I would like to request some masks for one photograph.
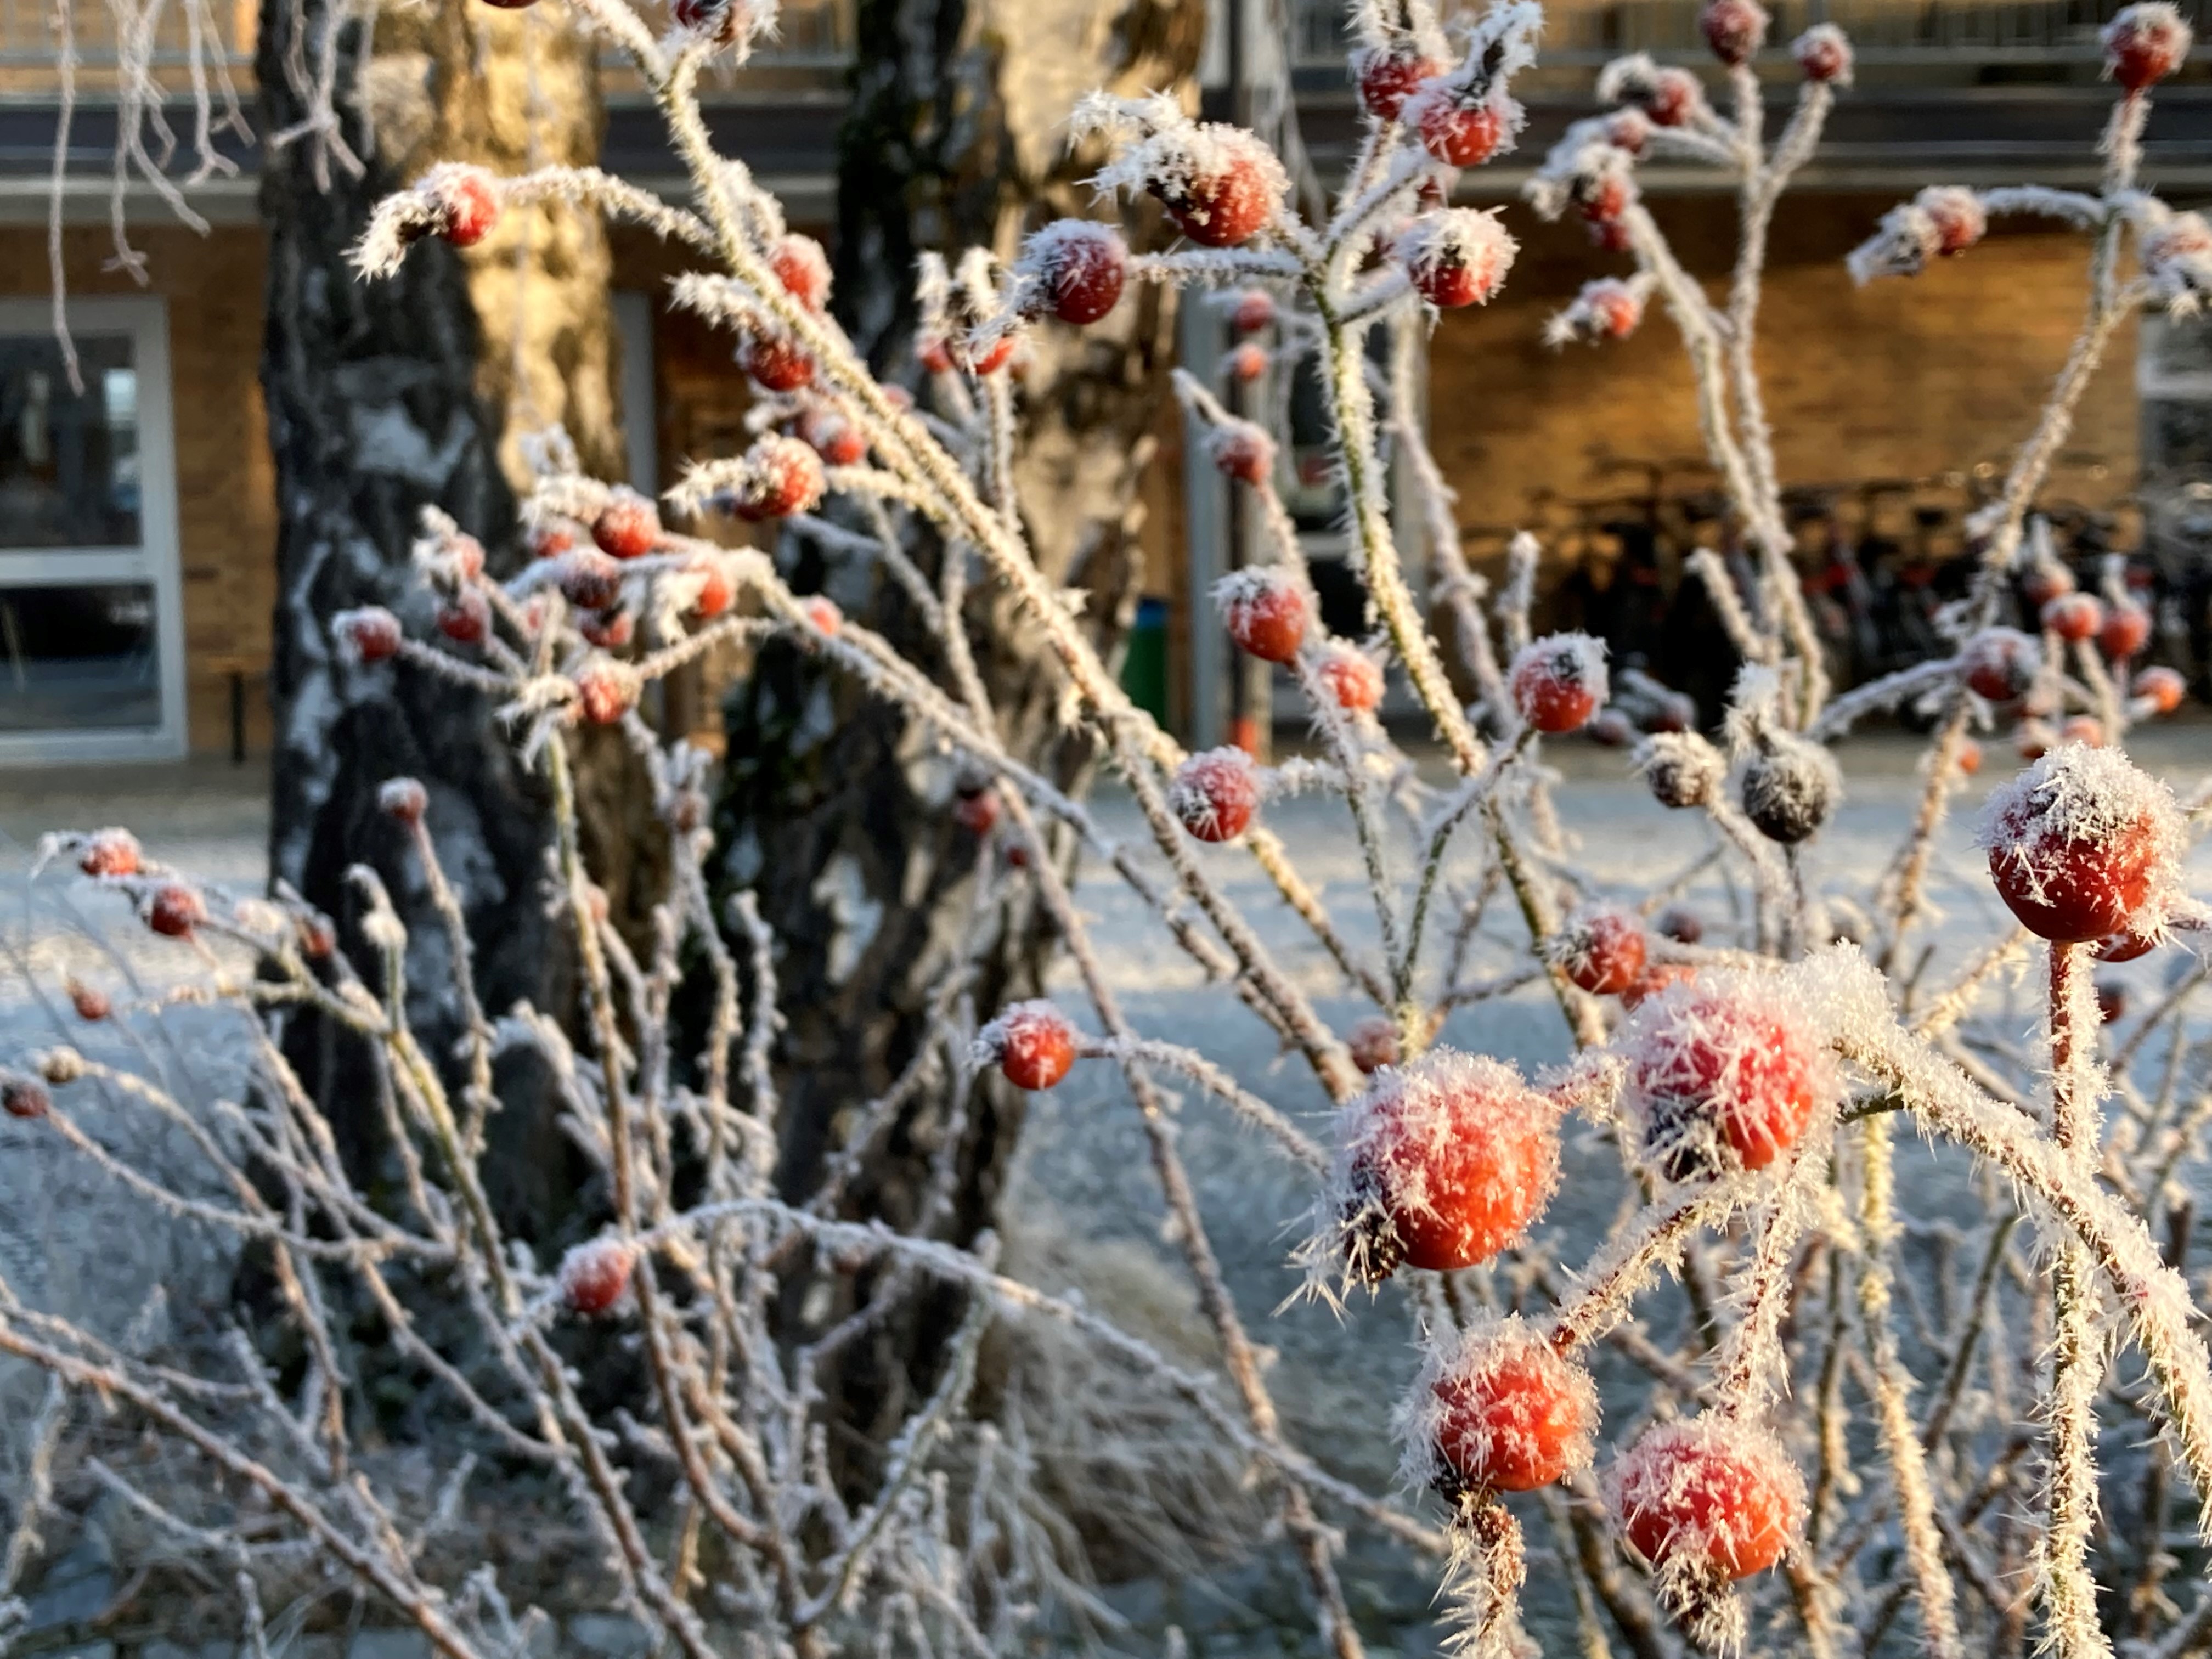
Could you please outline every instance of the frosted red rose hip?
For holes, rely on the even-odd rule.
[[[1481,1320],[1435,1343],[1417,1379],[1398,1426],[1407,1443],[1406,1474],[1448,1495],[1534,1491],[1589,1465],[1598,1413],[1596,1391],[1588,1373],[1557,1352],[1541,1332],[1516,1317]]]
[[[1354,1024],[1346,1039],[1347,1048],[1356,1068],[1369,1075],[1396,1063],[1400,1054],[1396,1024],[1385,1015],[1366,1015]]]
[[[809,311],[819,313],[825,305],[831,284],[831,270],[828,257],[820,244],[811,238],[793,233],[780,238],[769,252],[769,265],[781,285]]]
[[[1748,62],[1764,44],[1770,21],[1767,12],[1753,0],[1711,0],[1698,15],[1698,27],[1712,52],[1722,63],[1733,68]]]
[[[626,486],[615,488],[592,525],[592,535],[602,551],[617,559],[637,558],[651,552],[659,543],[661,528],[656,507],[651,500]]]
[[[1450,65],[1423,55],[1408,42],[1401,42],[1358,52],[1352,65],[1361,103],[1369,112],[1384,121],[1397,121],[1406,100],[1422,81],[1446,73]]]
[[[981,1031],[977,1039],[1009,1081],[1018,1087],[1033,1091],[1053,1088],[1068,1074],[1076,1055],[1077,1036],[1073,1026],[1055,1005],[1044,1000],[1013,1004]]]
[[[794,392],[811,383],[815,373],[813,360],[793,339],[783,334],[754,334],[748,336],[739,350],[738,362],[744,373],[765,389],[781,392]]]
[[[2106,656],[2117,660],[2130,658],[2141,652],[2148,642],[2152,630],[2151,617],[2141,605],[2131,604],[2113,605],[2106,614],[2098,633],[2099,647]]]
[[[1179,769],[1169,790],[1169,805],[1187,831],[1200,841],[1216,843],[1231,841],[1244,833],[1255,816],[1259,802],[1258,780],[1250,757],[1239,749],[1225,746],[1189,757]]]
[[[564,1255],[558,1272],[558,1285],[564,1302],[572,1311],[588,1316],[602,1316],[615,1308],[629,1285],[635,1265],[635,1247],[619,1239],[599,1239],[574,1247]]]
[[[1333,1194],[1343,1259],[1354,1278],[1376,1284],[1403,1262],[1426,1270],[1448,1271],[1486,1261],[1521,1235],[1551,1200],[1559,1170],[1558,1107],[1510,1066],[1492,1058],[1437,1048],[1405,1067],[1386,1071],[1343,1116],[1340,1173]]]
[[[135,835],[123,828],[107,828],[91,833],[78,851],[78,865],[84,874],[97,877],[118,877],[137,874],[142,867],[142,851]]]
[[[1562,634],[1534,641],[1516,655],[1509,674],[1510,693],[1521,718],[1539,732],[1556,734],[1580,729],[1608,698],[1604,644],[1584,634]]]
[[[1573,984],[1592,994],[1617,994],[1628,989],[1643,975],[1649,949],[1644,929],[1637,917],[1616,909],[1592,908],[1569,918],[1553,943],[1550,956]]]
[[[1205,124],[1194,130],[1188,141],[1146,181],[1181,231],[1194,241],[1212,248],[1234,246],[1249,240],[1272,222],[1286,183],[1280,164],[1254,134],[1220,124]]]
[[[1221,581],[1215,592],[1228,634],[1243,651],[1264,660],[1285,665],[1296,659],[1310,625],[1310,610],[1307,599],[1293,579],[1282,571],[1265,567],[1237,573]]]
[[[2172,73],[2187,56],[2193,33],[2174,6],[2163,3],[2144,3],[2126,7],[2103,30],[2106,71],[2115,82],[2131,93],[2139,91]]]
[[[2044,939],[2071,942],[2099,939],[2118,933],[2155,931],[2178,881],[2178,852],[2182,840],[2178,811],[2167,787],[2139,771],[2118,751],[2074,743],[2053,749],[1990,798],[1979,835],[1997,891],[2023,926]]]
[[[2142,670],[2135,678],[2131,690],[2152,712],[2160,714],[2169,714],[2179,708],[2186,695],[2186,684],[2179,672],[2160,665]]]
[[[1662,1424],[1645,1431],[1621,1456],[1606,1483],[1607,1501],[1626,1541],[1648,1564],[1733,1582],[1764,1571],[1776,1564],[1796,1540],[1803,1523],[1805,1490],[1802,1474],[1771,1434],[1746,1424],[1715,1416]]]
[[[1394,250],[1415,289],[1429,301],[1441,309],[1452,309],[1487,301],[1502,285],[1517,248],[1494,212],[1445,209],[1421,216],[1397,238]]]
[[[1351,647],[1340,644],[1331,648],[1321,659],[1316,669],[1317,677],[1338,708],[1346,713],[1370,714],[1379,707],[1384,692],[1383,670],[1371,657]]]
[[[1966,685],[1978,696],[1993,703],[2009,703],[2027,695],[2035,684],[2042,665],[2039,644],[2031,637],[2011,629],[1990,629],[1970,638],[1960,655]]]
[[[147,902],[146,918],[149,927],[155,933],[171,938],[189,938],[207,918],[206,908],[198,892],[179,885],[167,885],[156,890]]]
[[[1418,131],[1424,148],[1432,158],[1449,167],[1471,167],[1486,163],[1506,147],[1517,121],[1519,106],[1502,94],[1492,94],[1476,102],[1464,102],[1457,94],[1439,83],[1408,102],[1407,114]]]
[[[1746,974],[1718,974],[1680,981],[1639,1002],[1619,1042],[1627,1069],[1626,1097],[1653,1165],[1673,1181],[1734,1168],[1755,1170],[1765,1168],[1795,1146],[1836,1086],[1832,1065],[1802,1011],[1783,988]]]
[[[1023,260],[1034,274],[1044,307],[1060,321],[1079,326],[1097,321],[1112,311],[1125,288],[1128,252],[1121,235],[1108,225],[1091,221],[1071,219],[1056,222],[1030,239]]]

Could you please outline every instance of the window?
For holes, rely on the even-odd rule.
[[[69,309],[82,386],[73,387],[44,301],[0,301],[0,762],[158,758],[183,752],[183,663],[165,325],[159,300],[81,301]]]

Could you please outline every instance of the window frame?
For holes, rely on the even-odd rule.
[[[154,726],[125,728],[65,727],[29,732],[0,732],[0,765],[50,763],[110,763],[182,758],[187,751],[186,669],[170,360],[166,301],[150,295],[93,297],[67,301],[64,313],[73,335],[124,334],[131,339],[136,386],[139,487],[139,544],[135,547],[25,548],[0,544],[0,588],[83,586],[128,583],[152,589],[161,719]],[[52,327],[52,301],[41,298],[0,298],[0,333],[19,336],[47,333]]]

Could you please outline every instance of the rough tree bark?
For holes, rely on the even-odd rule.
[[[347,666],[332,652],[329,618],[349,605],[388,604],[417,632],[430,620],[408,573],[422,507],[440,507],[483,542],[495,569],[517,560],[514,485],[500,464],[519,427],[565,419],[594,465],[621,454],[614,420],[604,235],[576,216],[521,216],[469,265],[441,242],[424,245],[391,282],[361,283],[345,260],[375,201],[439,155],[511,167],[528,160],[595,157],[600,121],[592,64],[557,17],[535,25],[458,0],[380,21],[379,53],[368,56],[366,29],[328,0],[266,0],[257,47],[264,133],[282,134],[310,119],[325,31],[337,27],[336,133],[357,167],[309,134],[268,149],[261,190],[270,258],[262,376],[276,467],[279,515],[278,588],[270,685],[276,726],[270,846],[271,874],[342,920],[355,908],[344,872],[357,862],[378,870],[410,928],[414,985],[441,986],[444,941],[399,830],[375,810],[376,787],[395,775],[418,776],[429,789],[429,823],[469,914],[483,1006],[501,1012],[522,997],[557,1012],[568,1002],[568,971],[544,910],[547,818],[538,787],[516,765],[483,698],[402,668]],[[574,1206],[574,1180],[544,1093],[526,1077],[501,1079],[508,1105],[494,1121],[493,1184],[506,1220],[527,1236],[553,1224]],[[362,1158],[372,1154],[364,1066],[332,1032],[301,1029],[292,1047]],[[454,1011],[428,1003],[412,1011],[434,1055],[450,1050]]]
[[[779,939],[785,1123],[781,1176],[791,1193],[810,1191],[856,1109],[895,1079],[926,1036],[926,991],[959,945],[974,897],[979,844],[948,815],[953,771],[915,727],[802,653],[772,646],[725,708],[728,742],[720,814],[725,886],[754,889]],[[878,368],[911,379],[912,276],[919,252],[983,245],[1010,257],[1024,229],[1090,207],[1089,160],[1065,155],[1065,112],[1085,91],[1192,90],[1205,15],[1198,0],[860,0],[854,106],[840,140],[835,305]],[[1030,363],[1020,386],[1018,489],[1038,561],[1057,584],[1086,588],[1102,647],[1119,641],[1141,575],[1137,485],[1152,453],[1172,353],[1172,317],[1162,289],[1143,284],[1106,321],[1079,333],[1047,325],[1030,335]],[[981,666],[1012,750],[1075,784],[1091,757],[1054,736],[1051,711],[1061,679],[1030,631],[1008,626],[1005,596],[986,588],[971,594]],[[859,1443],[880,1442],[928,1382],[943,1310],[925,1309],[855,1357],[842,1382]],[[966,1100],[954,1201],[940,1231],[964,1243],[990,1223],[1022,1116],[1022,1097],[990,1079]],[[848,1211],[911,1221],[944,1123],[939,1089],[896,1126],[849,1195]],[[802,587],[820,580],[841,605],[930,661],[896,586],[798,547],[786,550]],[[973,994],[981,1014],[1037,991],[1051,942],[1032,908],[1006,910]],[[933,571],[941,549],[914,550]]]

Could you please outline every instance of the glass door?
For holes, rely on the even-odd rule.
[[[72,387],[46,301],[0,300],[0,763],[145,759],[180,756],[185,749],[183,647],[167,338],[162,303],[156,298],[76,301],[68,307],[82,389]]]

